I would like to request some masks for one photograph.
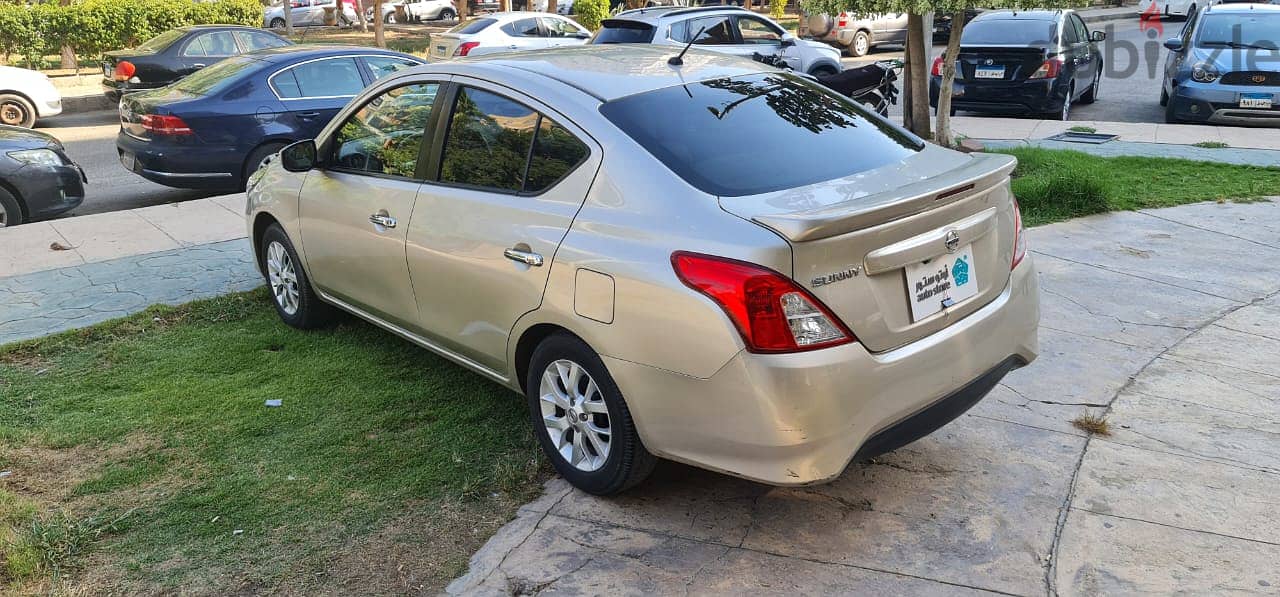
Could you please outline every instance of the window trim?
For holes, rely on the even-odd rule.
[[[361,94],[370,83],[366,80],[366,75],[358,58],[366,56],[382,56],[386,54],[342,54],[314,58],[295,63],[279,69],[267,77],[267,85],[278,101],[291,101],[325,99],[352,98]],[[336,59],[352,59],[361,78],[362,83],[365,87],[353,94],[321,96],[305,96],[294,98],[285,98],[281,96],[274,84],[274,77],[303,65],[324,60],[334,60]]]
[[[392,85],[380,90],[347,114],[335,131],[327,144],[326,155],[321,160],[327,171],[399,181],[423,182],[432,158],[432,148],[436,134],[428,134],[438,130],[442,109],[441,100],[449,84],[447,80],[428,79],[419,81],[412,81],[397,85]],[[368,104],[395,89],[415,85],[434,85],[439,86],[420,142],[418,158],[413,176],[395,175],[365,170],[357,170],[336,165],[335,154],[338,149],[336,142],[337,134],[346,123]]]

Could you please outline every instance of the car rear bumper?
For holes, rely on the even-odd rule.
[[[982,82],[957,80],[953,86],[952,105],[956,110],[1013,114],[1035,114],[1059,112],[1066,97],[1066,87],[1053,80],[1001,81]],[[941,77],[930,77],[930,106],[937,107]]]
[[[142,140],[122,132],[117,135],[117,153],[123,167],[149,180],[171,187],[207,190],[236,190],[242,184],[240,170],[244,156],[234,147],[219,147],[196,143],[178,143],[164,139]]]
[[[1204,84],[1188,81],[1177,86],[1169,99],[1173,113],[1179,120],[1217,124],[1280,127],[1280,89],[1265,86],[1225,85],[1218,83]],[[1240,95],[1245,93],[1256,94],[1268,94],[1272,96],[1272,109],[1240,108]]]
[[[1027,258],[1012,274],[1006,289],[992,302],[940,332],[899,349],[873,355],[858,343],[808,353],[768,355],[741,352],[709,379],[701,379],[610,357],[603,359],[625,397],[646,448],[658,456],[770,484],[799,485],[824,482],[838,476],[855,457],[865,458],[915,440],[950,421],[981,399],[1009,370],[1033,361],[1037,357],[1038,293],[1034,264]]]

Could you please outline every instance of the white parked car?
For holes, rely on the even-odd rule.
[[[708,50],[751,58],[754,53],[781,56],[792,70],[813,75],[829,75],[841,72],[839,51],[826,44],[814,41],[798,39],[773,20],[742,8],[721,6],[693,8],[664,6],[625,11],[603,21],[602,26],[590,43],[596,44],[642,43],[682,47],[692,41],[693,45]]]
[[[1197,0],[1143,0],[1140,4],[1142,16],[1169,16],[1188,17],[1197,10]],[[1202,8],[1211,4],[1213,0],[1199,0],[1199,7]]]
[[[410,22],[432,21],[439,20],[452,20],[458,17],[454,3],[450,0],[422,0],[404,3],[405,10]]]
[[[461,23],[444,33],[431,36],[430,60],[445,60],[450,58],[585,44],[591,36],[590,32],[573,21],[560,15],[538,12],[509,12],[492,14]]]
[[[290,17],[294,26],[319,26],[324,25],[325,7],[335,7],[335,0],[291,0],[291,6]],[[285,27],[285,20],[283,3],[276,3],[265,10],[263,23],[264,27],[276,29]],[[350,4],[344,2],[343,7],[344,14],[354,23],[357,19],[357,14]]]
[[[53,85],[47,76],[36,71],[8,66],[0,66],[0,124],[32,128],[37,119],[56,115],[62,112],[62,99],[60,93]]]

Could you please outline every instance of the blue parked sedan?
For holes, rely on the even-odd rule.
[[[248,176],[268,157],[296,140],[313,138],[343,106],[369,84],[388,74],[423,62],[413,56],[379,49],[342,46],[296,46],[263,50],[223,60],[166,87],[125,95],[119,107],[121,128],[116,141],[120,162],[129,170],[152,181],[172,187],[231,191],[243,189]]]
[[[1280,88],[1280,6],[1264,4],[1216,4],[1191,15],[1179,35],[1166,41],[1164,45],[1171,51],[1166,61],[1161,97],[1168,122],[1190,121],[1232,124],[1280,126],[1280,104],[1276,101]]]

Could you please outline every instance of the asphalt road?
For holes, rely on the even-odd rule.
[[[83,205],[66,215],[82,215],[161,204],[215,195],[216,193],[174,189],[150,182],[124,169],[118,161],[114,141],[118,128],[115,111],[100,111],[57,117],[41,121],[38,128],[57,137],[65,143],[72,158],[83,166],[89,178],[88,195]],[[1109,33],[1103,49],[1107,67],[1098,102],[1089,106],[1075,106],[1071,120],[1089,120],[1135,122],[1163,122],[1163,111],[1158,104],[1160,72],[1165,51],[1159,41],[1177,32],[1178,23],[1165,23],[1164,35],[1157,35],[1150,39],[1140,31],[1136,19],[1091,25],[1091,29],[1100,29]],[[889,47],[880,49],[861,59],[844,59],[846,67],[869,61],[902,57],[901,48]],[[901,106],[894,106],[892,113],[901,114]],[[935,55],[942,50],[937,46]]]
[[[1126,19],[1088,25],[1091,30],[1101,30],[1107,33],[1107,40],[1100,44],[1105,66],[1104,78],[1100,86],[1101,93],[1094,105],[1073,105],[1071,120],[1115,121],[1120,122],[1164,122],[1164,110],[1159,104],[1161,77],[1166,50],[1161,45],[1165,38],[1175,35],[1182,25],[1178,22],[1162,22],[1163,33],[1144,32],[1139,29],[1139,22],[1135,19]],[[846,58],[842,61],[846,68],[873,61],[903,57],[902,47],[887,46],[859,59]],[[901,105],[891,108],[891,114],[901,114]],[[933,56],[940,55],[942,45],[935,45]]]

